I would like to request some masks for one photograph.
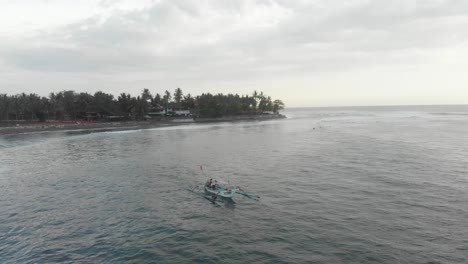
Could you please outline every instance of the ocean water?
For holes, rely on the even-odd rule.
[[[153,129],[95,133],[61,132],[0,136],[0,263],[468,263],[468,106],[426,106],[420,107],[305,108],[286,110],[289,119],[259,122],[195,124]],[[204,165],[205,175],[228,180],[262,197],[259,201],[236,196],[236,203],[217,207],[186,189],[204,182],[205,176],[199,171],[199,165]]]

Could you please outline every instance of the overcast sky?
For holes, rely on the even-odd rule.
[[[254,90],[262,91],[276,99],[283,99],[287,106],[393,105],[408,104],[468,104],[468,0],[356,0],[344,1],[322,0],[191,0],[128,0],[113,1],[105,0],[0,0],[0,93],[14,94],[22,92],[44,95],[62,90],[93,93],[100,90],[116,95],[125,91],[137,96],[146,87],[154,94],[179,87],[186,93],[215,92],[249,94]]]

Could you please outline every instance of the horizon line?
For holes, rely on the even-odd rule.
[[[345,105],[339,106],[341,105],[321,106],[297,106],[285,107],[285,109],[296,108],[341,108],[362,107],[389,107],[406,106],[410,107],[421,106],[467,106],[468,108],[468,103],[456,103],[452,104],[404,104],[398,105],[400,104],[388,105]]]

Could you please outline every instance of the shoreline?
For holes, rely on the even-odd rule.
[[[278,119],[282,119],[286,118],[286,116],[279,114],[269,114],[267,115],[244,115],[228,116],[213,118],[194,118],[195,123],[196,122],[202,123],[209,122],[222,122],[243,121],[262,121]]]
[[[96,131],[96,132],[103,131],[121,131],[135,129],[144,129],[168,126],[174,126],[194,122],[181,122],[159,121],[123,121],[121,122],[95,122],[91,123],[81,122],[76,122],[72,123],[68,122],[53,122],[53,124],[43,123],[34,123],[30,122],[26,124],[15,126],[0,127],[0,136],[24,134],[33,134],[38,133],[57,132],[64,131],[68,132],[89,131],[89,132]]]
[[[146,121],[131,121],[109,122],[98,122],[76,121],[57,121],[41,123],[39,122],[13,122],[9,121],[12,125],[5,124],[0,122],[0,136],[16,135],[21,134],[30,134],[65,131],[70,132],[86,131],[90,132],[95,131],[122,131],[134,129],[148,129],[152,128],[176,126],[187,124],[199,123],[218,122],[252,121],[262,121],[286,118],[284,115],[276,115],[268,116],[229,116],[217,118],[205,118],[183,119],[154,120]]]

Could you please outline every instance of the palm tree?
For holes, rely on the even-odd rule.
[[[252,99],[252,109],[255,114],[257,109],[257,104],[258,94],[256,90],[255,90],[252,97],[253,101]]]
[[[11,103],[10,97],[6,94],[0,94],[0,120],[7,120],[9,119],[9,115],[10,101]]]
[[[155,97],[154,97],[152,102],[152,106],[154,109],[158,109],[159,110],[161,106],[161,97],[159,93],[157,93]]]
[[[283,110],[284,108],[284,104],[281,100],[277,99],[278,100],[273,101],[273,111],[275,114],[279,114],[279,110]]]
[[[190,109],[194,108],[194,101],[195,101],[193,97],[192,97],[190,93],[185,96],[184,97],[183,101],[182,103],[185,109]]]
[[[151,107],[151,103],[153,100],[153,98],[151,94],[148,89],[144,89],[141,96],[141,103],[143,108],[143,112],[146,114],[150,109]]]
[[[64,96],[62,91],[54,95],[55,105],[55,107],[54,118],[58,118],[62,121],[65,113],[64,102]]]
[[[37,94],[36,94],[33,93],[28,96],[28,109],[31,115],[31,120],[34,120],[37,116],[40,120],[41,121],[45,121],[45,120],[42,113],[43,107],[41,99]]]
[[[153,98],[149,90],[145,88],[142,92],[141,98],[143,98],[141,99],[149,103],[150,102],[154,99]]]
[[[120,112],[126,114],[127,116],[131,114],[132,109],[134,108],[133,99],[130,94],[122,93],[121,93],[117,100],[118,110],[119,108]]]
[[[165,94],[163,97],[163,102],[165,106],[166,110],[169,106],[169,104],[171,100],[171,93],[167,90],[166,89]]]
[[[180,88],[176,88],[178,89],[175,89],[174,94],[174,100],[176,104],[176,107],[179,108],[180,108],[180,104],[182,99],[183,99],[183,94],[181,89]]]
[[[114,114],[116,109],[114,108],[117,106],[115,102],[114,97],[112,94],[108,94],[101,91],[99,91],[94,94],[94,101],[95,107],[101,115],[105,115]]]

